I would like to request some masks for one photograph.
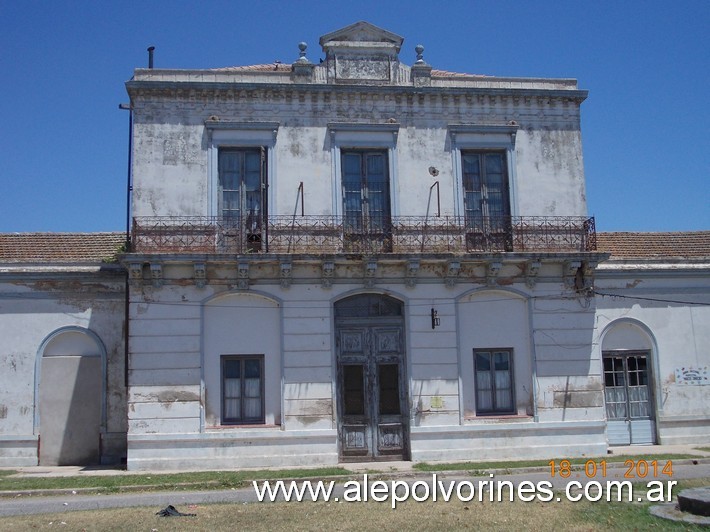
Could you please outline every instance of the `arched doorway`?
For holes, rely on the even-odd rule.
[[[404,340],[403,303],[391,297],[379,294],[361,294],[344,299],[335,303],[337,374],[337,402],[339,445],[339,454],[342,461],[400,460],[409,459],[409,415]]]
[[[90,465],[99,463],[102,413],[104,407],[103,366],[105,351],[98,337],[89,330],[78,327],[68,327],[54,332],[43,342],[39,352],[40,356],[38,372],[38,429],[40,438],[39,465]]]
[[[653,344],[648,334],[639,324],[628,321],[620,321],[610,325],[604,335],[602,343],[602,354],[605,390],[605,404],[607,419],[607,437],[610,445],[623,445],[654,444],[656,440],[655,410],[652,362],[652,350]]]

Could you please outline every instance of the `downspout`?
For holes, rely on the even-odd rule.
[[[125,248],[125,252],[131,252],[131,206],[133,185],[132,184],[132,139],[133,121],[132,104],[119,104],[119,109],[129,111],[128,144],[127,169],[126,206]],[[129,279],[129,273],[127,268],[125,272],[124,311],[124,385],[126,389],[128,388],[129,354],[129,311],[130,299],[129,292],[130,288]]]

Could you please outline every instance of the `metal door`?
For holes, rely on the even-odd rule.
[[[649,444],[655,443],[655,419],[652,395],[651,376],[648,352],[630,351],[610,351],[603,354],[605,385],[605,397],[607,420],[607,432],[610,445]]]

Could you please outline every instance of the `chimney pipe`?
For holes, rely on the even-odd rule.
[[[153,69],[153,58],[154,54],[155,46],[151,46],[147,48],[148,54],[148,67],[149,69]]]

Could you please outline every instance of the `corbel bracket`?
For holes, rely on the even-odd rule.
[[[526,284],[530,289],[534,288],[537,280],[537,276],[541,267],[541,262],[538,260],[531,260],[526,263],[525,268],[525,272]]]
[[[129,278],[131,285],[136,286],[140,286],[143,281],[143,263],[129,263]]]
[[[407,287],[412,288],[416,286],[417,280],[417,276],[420,266],[419,260],[409,260],[406,267],[406,272],[405,283]]]
[[[564,262],[563,267],[563,275],[564,285],[568,288],[575,288],[575,284],[578,272],[581,266],[581,261],[576,261],[570,260]]]
[[[196,287],[200,289],[206,287],[206,268],[205,263],[196,263],[193,265],[194,273],[194,278]]]
[[[163,286],[164,282],[163,275],[163,269],[161,263],[151,263],[150,266],[152,284],[155,288],[159,288]]]
[[[250,265],[249,262],[238,262],[237,279],[237,287],[242,290],[249,289],[249,269]]]
[[[489,262],[487,266],[486,277],[487,286],[491,286],[495,284],[495,281],[502,267],[502,263],[496,261],[494,262]]]
[[[324,261],[321,266],[322,271],[321,282],[321,286],[324,288],[331,288],[334,277],[335,269],[335,265],[333,261]]]
[[[446,286],[450,288],[454,287],[461,270],[461,265],[459,261],[450,261],[447,265],[447,272],[446,276],[445,281]]]
[[[292,263],[289,261],[282,261],[280,264],[280,283],[282,288],[286,289],[290,287],[292,279]]]
[[[377,261],[374,259],[369,259],[365,261],[364,268],[365,268],[364,275],[364,284],[366,288],[372,288],[375,283],[375,279],[377,268]]]

